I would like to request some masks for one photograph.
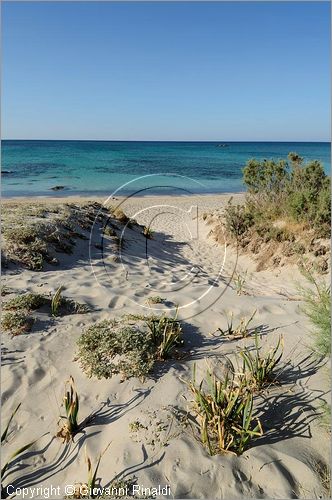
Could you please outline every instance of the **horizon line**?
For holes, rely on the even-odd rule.
[[[224,140],[197,140],[155,139],[44,139],[28,138],[30,139],[22,138],[1,138],[0,141],[50,141],[87,142],[169,142],[180,143],[184,142],[193,143],[236,143],[240,142],[244,143],[246,142],[250,143],[254,142],[267,143],[305,143],[309,142],[314,143],[330,143],[332,139],[318,140]]]

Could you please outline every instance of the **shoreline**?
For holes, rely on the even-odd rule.
[[[132,200],[155,200],[160,198],[164,199],[181,200],[196,198],[202,198],[206,200],[209,199],[214,200],[218,198],[223,199],[226,197],[237,197],[241,198],[245,196],[246,192],[244,192],[211,193],[195,194],[197,193],[178,195],[180,194],[170,195],[172,194],[159,195],[136,195],[134,194],[126,196],[115,196],[109,195],[108,197],[104,197],[101,195],[79,195],[57,196],[32,196],[26,195],[22,196],[6,197],[1,198],[2,203],[7,203],[14,202],[25,203],[29,202],[33,203],[37,202],[52,203],[59,202],[57,203],[65,202],[78,202],[97,201],[101,203],[105,202],[110,199],[115,201]]]

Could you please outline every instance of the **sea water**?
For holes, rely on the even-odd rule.
[[[2,140],[2,195],[6,197],[16,196],[75,195],[126,195],[135,193],[139,195],[240,192],[245,190],[242,180],[242,169],[250,158],[265,159],[287,159],[287,154],[292,151],[304,157],[306,161],[315,160],[321,161],[326,172],[330,174],[331,152],[329,143],[325,142],[185,142],[85,141],[72,141]],[[64,186],[62,190],[51,190],[56,186]]]

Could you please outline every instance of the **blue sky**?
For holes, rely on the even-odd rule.
[[[2,138],[136,140],[298,140],[309,141],[330,140],[330,3],[314,2],[222,2],[144,3],[70,2],[2,3],[3,46],[2,79]]]

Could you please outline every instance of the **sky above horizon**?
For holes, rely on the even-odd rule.
[[[308,2],[193,2],[173,3],[141,2],[137,3],[79,2],[2,2],[2,139],[165,140],[268,141],[330,141],[330,2]]]

